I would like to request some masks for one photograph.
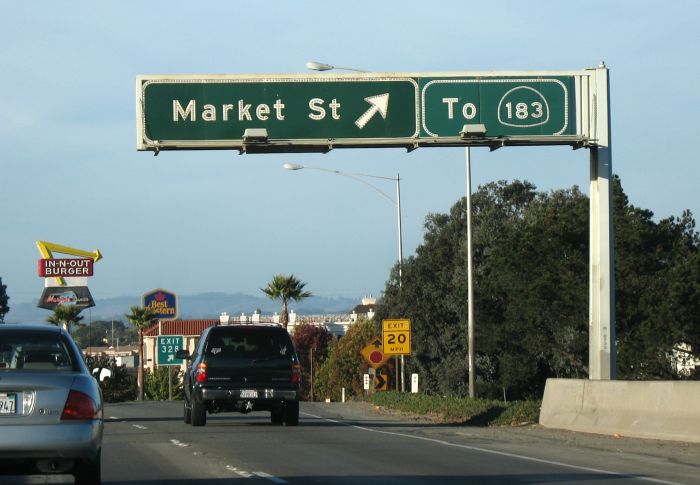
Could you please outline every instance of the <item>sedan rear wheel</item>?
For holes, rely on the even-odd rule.
[[[82,460],[77,462],[75,468],[75,485],[99,485],[101,482],[101,449],[94,460]]]

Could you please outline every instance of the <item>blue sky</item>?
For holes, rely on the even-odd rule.
[[[39,297],[44,281],[37,277],[37,239],[89,250],[100,249],[105,258],[97,264],[89,285],[95,299],[139,294],[160,286],[184,295],[215,291],[257,294],[275,273],[295,273],[318,295],[359,297],[380,293],[397,258],[395,210],[391,204],[369,188],[350,179],[316,171],[288,172],[281,167],[287,162],[392,177],[400,172],[405,256],[410,256],[422,241],[426,214],[447,211],[465,192],[464,149],[452,148],[334,150],[327,154],[240,155],[230,151],[166,152],[158,156],[135,150],[135,77],[140,74],[306,73],[304,62],[313,60],[377,71],[578,70],[605,62],[610,69],[613,153],[613,166],[633,204],[653,211],[657,218],[680,215],[687,208],[700,217],[700,165],[695,147],[699,134],[699,2],[591,1],[581,4],[559,1],[518,1],[284,2],[192,1],[2,2],[0,21],[0,147],[0,274],[13,303],[30,301]],[[528,179],[542,191],[577,186],[588,193],[589,151],[558,147],[472,149],[473,187],[496,180]],[[371,181],[393,197],[392,182]]]

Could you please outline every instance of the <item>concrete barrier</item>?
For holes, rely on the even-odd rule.
[[[624,436],[693,442],[700,442],[700,381],[618,381],[562,379],[547,379],[539,421],[544,427],[613,435],[617,433]]]

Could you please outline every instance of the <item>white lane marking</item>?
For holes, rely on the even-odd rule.
[[[254,475],[246,471],[240,470],[238,470],[238,468],[228,465],[225,468],[230,471],[234,472],[240,476],[244,477],[245,478],[250,478]]]
[[[269,480],[275,483],[290,483],[285,480],[266,473],[264,472],[251,472],[255,475]]]
[[[606,470],[569,464],[561,462],[553,461],[505,452],[454,443],[438,439],[395,432],[373,429],[323,417],[307,413],[300,413],[308,416],[330,422],[347,426],[369,432],[384,434],[408,438],[430,442],[442,445],[501,456],[550,465],[603,474],[619,477],[638,479],[644,481],[669,485],[682,485],[681,483],[646,477],[639,476]]]
[[[179,442],[181,441],[174,439],[169,440],[175,445],[181,447],[188,447],[189,445],[189,444],[181,442]]]
[[[148,429],[147,427],[140,425],[136,424],[132,424],[133,427],[140,429]]]
[[[113,416],[111,416],[107,419],[114,420],[121,420],[121,418]]]

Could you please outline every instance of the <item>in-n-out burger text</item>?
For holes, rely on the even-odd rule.
[[[38,261],[39,265],[39,277],[84,277],[93,276],[93,260],[88,258],[65,258],[61,259],[41,259]]]

